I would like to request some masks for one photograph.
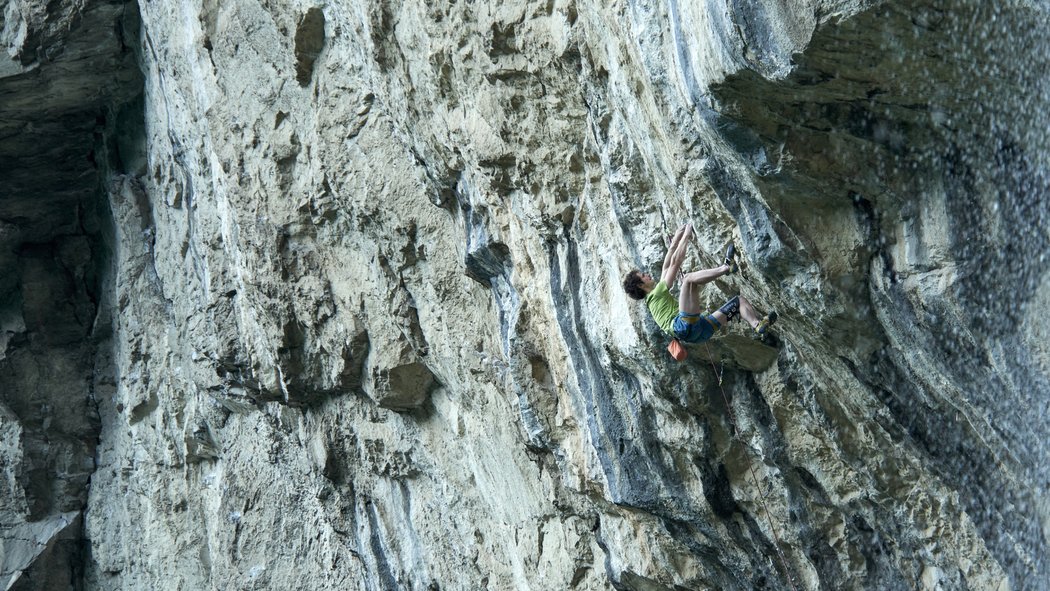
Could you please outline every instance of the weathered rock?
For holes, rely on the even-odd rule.
[[[22,378],[20,402],[0,405],[5,474],[4,532],[52,523],[57,511],[77,511],[90,473],[82,574],[68,579],[90,589],[264,588],[471,589],[1039,588],[1050,577],[1047,439],[1048,264],[1047,9],[1021,2],[992,7],[968,0],[904,2],[397,2],[142,2],[140,66],[146,80],[140,121],[132,108],[100,126],[115,137],[94,154],[104,177],[102,218],[46,217],[70,204],[55,186],[39,186],[37,203],[0,200],[0,238],[21,247],[0,283],[0,370]],[[666,354],[667,338],[617,286],[627,268],[660,269],[666,235],[684,218],[698,228],[690,266],[712,266],[729,240],[742,248],[744,270],[709,286],[702,297],[711,308],[734,292],[780,314],[773,348],[753,341],[738,324],[676,365]],[[9,2],[3,26],[14,105],[44,104],[22,79],[64,20],[39,17],[44,3]],[[77,437],[51,437],[47,427],[83,415],[84,383],[95,398],[84,427],[98,467],[54,461],[77,456]],[[4,576],[58,561],[21,544]],[[56,157],[71,164],[84,147],[71,140]],[[1,178],[25,189],[34,175],[8,172]],[[20,142],[38,141],[26,128],[3,128]],[[76,361],[44,366],[41,355],[57,352]],[[77,198],[86,212],[99,193],[85,187]],[[90,1],[70,14],[121,6]],[[70,74],[78,89],[98,82]]]
[[[364,392],[381,407],[396,410],[408,410],[418,408],[426,402],[431,391],[435,384],[435,377],[429,368],[416,356],[411,348],[404,343],[390,342],[373,350],[367,362],[368,381],[364,385]]]
[[[65,589],[83,577],[82,511],[86,506],[100,424],[93,398],[104,393],[112,368],[104,363],[108,328],[106,274],[108,213],[100,207],[99,188],[106,176],[131,164],[120,159],[121,138],[118,132],[142,87],[134,53],[139,22],[134,4],[107,1],[68,3],[29,0],[4,2],[0,24],[0,102],[0,416],[0,481],[4,482],[0,505],[0,538],[3,556],[0,584],[4,589]]]

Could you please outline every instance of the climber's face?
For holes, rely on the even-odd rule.
[[[643,281],[643,287],[647,292],[652,290],[656,286],[656,282],[651,274],[644,273],[640,276]]]

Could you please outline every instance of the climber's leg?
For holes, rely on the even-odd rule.
[[[739,300],[739,315],[754,328],[757,328],[760,320],[754,309],[747,299],[740,295]]]
[[[683,277],[679,297],[679,308],[682,313],[695,315],[701,312],[699,297],[701,287],[719,277],[729,273],[730,269],[729,265],[723,265],[719,267],[686,273]]]

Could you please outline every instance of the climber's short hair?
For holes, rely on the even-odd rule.
[[[641,271],[633,269],[625,275],[622,283],[624,290],[630,298],[637,300],[641,300],[645,298],[647,294],[642,288],[644,282]]]

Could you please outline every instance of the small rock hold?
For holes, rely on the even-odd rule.
[[[397,411],[405,411],[420,407],[425,403],[436,380],[432,372],[423,363],[417,361],[380,371],[374,378],[373,395],[379,406]]]
[[[509,260],[510,249],[504,244],[497,242],[490,242],[474,249],[467,253],[465,261],[466,273],[469,277],[483,284],[488,286],[489,280],[502,274]]]

